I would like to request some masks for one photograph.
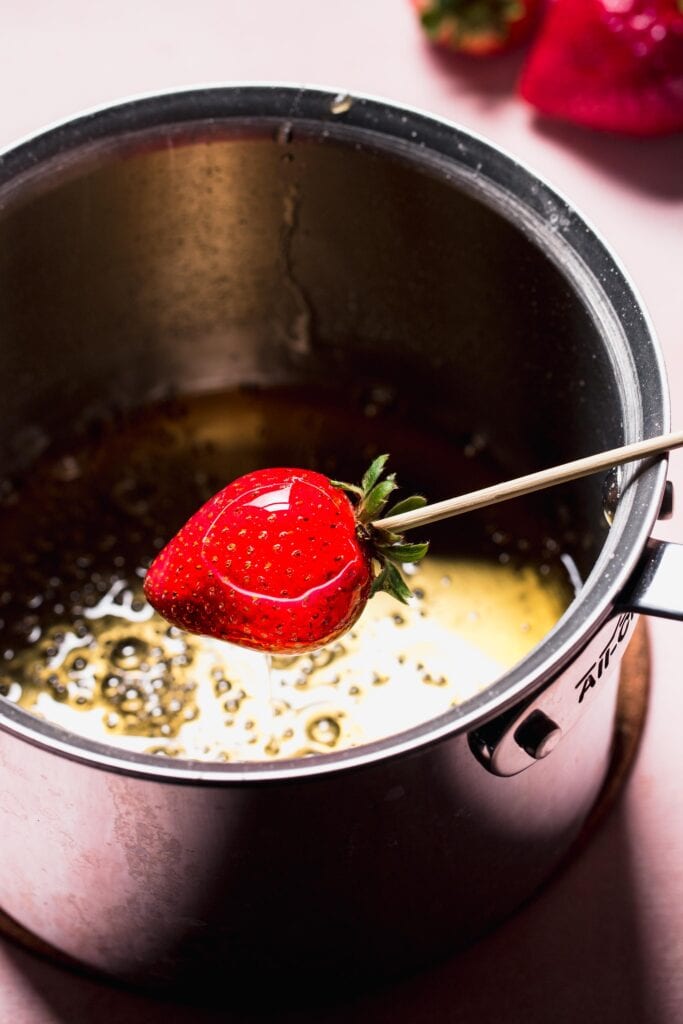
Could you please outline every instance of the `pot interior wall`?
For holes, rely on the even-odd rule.
[[[390,394],[397,416],[421,420],[458,445],[476,432],[486,437],[497,461],[512,475],[622,442],[622,410],[615,367],[585,302],[527,233],[470,193],[401,157],[321,136],[278,139],[274,133],[207,131],[132,136],[105,154],[83,151],[13,190],[0,215],[0,375],[7,386],[0,414],[3,465],[13,469],[54,439],[77,433],[112,411],[137,406],[152,397],[248,384],[303,383],[343,393],[362,404],[368,394]],[[590,479],[557,492],[583,539],[573,554],[586,573],[603,541],[600,479]],[[445,480],[444,492],[462,491],[462,480]]]

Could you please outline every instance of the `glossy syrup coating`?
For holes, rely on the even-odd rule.
[[[145,578],[144,591],[151,604],[171,623],[191,633],[209,636],[256,650],[282,654],[312,650],[335,639],[348,630],[361,614],[369,595],[372,578],[372,561],[370,550],[359,537],[353,506],[345,494],[320,473],[301,469],[275,468],[248,473],[229,484],[196,512],[154,560]]]

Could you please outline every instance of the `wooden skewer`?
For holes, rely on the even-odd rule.
[[[514,479],[397,515],[375,521],[372,525],[382,529],[401,532],[501,502],[583,477],[618,465],[650,456],[662,455],[668,451],[683,446],[683,430],[633,443]]]

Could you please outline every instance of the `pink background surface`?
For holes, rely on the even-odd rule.
[[[566,126],[543,124],[510,91],[522,60],[518,54],[477,64],[439,59],[422,43],[406,0],[347,0],[342,5],[313,0],[192,0],[119,0],[115,3],[80,0],[8,2],[4,6],[0,36],[1,146],[90,106],[108,103],[136,93],[221,81],[252,80],[310,83],[379,95],[449,118],[491,139],[551,182],[593,223],[628,269],[648,308],[663,347],[670,374],[674,426],[683,427],[683,136],[644,142],[594,135]],[[626,792],[590,847],[558,881],[502,928],[458,958],[358,1004],[287,1019],[336,1022],[495,1021],[667,1024],[683,1021],[683,788],[680,784],[683,701],[680,661],[681,625],[660,621],[652,623],[654,691],[644,741]],[[162,1004],[65,973],[0,940],[0,1022],[52,1024],[59,1022],[199,1022],[249,1019]],[[683,541],[683,509],[670,523],[657,525],[656,536]],[[683,454],[672,456],[670,477],[683,495]]]

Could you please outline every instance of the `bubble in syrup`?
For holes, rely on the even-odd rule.
[[[337,743],[341,733],[341,729],[337,720],[328,716],[323,716],[310,722],[307,729],[307,734],[312,741],[331,747]]]
[[[447,685],[447,681],[444,675],[434,676],[430,673],[425,673],[421,678],[424,683],[431,686],[443,687]]]
[[[113,648],[111,654],[111,659],[114,664],[120,668],[126,670],[130,670],[138,668],[148,651],[148,647],[146,643],[140,639],[134,636],[126,636],[117,643]]]

